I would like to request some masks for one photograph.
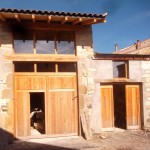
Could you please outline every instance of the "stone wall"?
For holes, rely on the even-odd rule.
[[[13,139],[14,127],[14,110],[13,108],[14,104],[13,83],[13,68],[12,61],[6,60],[4,58],[5,55],[12,53],[12,36],[10,31],[7,25],[0,23],[0,142],[3,143],[12,143]]]
[[[144,125],[147,126],[148,126],[148,122],[149,124],[150,122],[147,121],[150,120],[150,61],[142,61],[141,64],[141,73],[143,85],[143,100],[144,104],[143,102],[144,112]]]
[[[81,134],[85,136],[86,139],[89,139],[91,135],[91,131],[90,124],[91,120],[92,102],[92,95],[94,91],[94,80],[93,75],[95,71],[95,70],[93,67],[93,60],[92,62],[93,54],[93,47],[92,34],[92,30],[90,26],[88,26],[83,29],[78,31],[77,30],[76,37],[77,52],[78,60],[78,85],[79,103],[79,118],[81,122]]]
[[[112,60],[93,60],[93,68],[95,69],[94,78],[95,83],[94,90],[92,97],[92,106],[91,125],[91,129],[92,133],[96,133],[101,132],[101,119],[100,100],[100,90],[101,82],[106,82],[106,83],[110,82],[114,82],[113,77],[113,67]],[[141,107],[142,115],[141,117],[142,125],[147,126],[148,123],[147,120],[150,119],[150,61],[135,61],[130,60],[129,63],[129,77],[128,82],[133,82],[142,83],[141,92],[142,90],[141,97]]]
[[[92,133],[98,133],[100,132],[102,127],[100,126],[102,125],[101,121],[101,117],[100,102],[100,83],[103,81],[105,81],[113,78],[113,67],[112,60],[93,60],[93,67],[95,68],[94,77],[95,87],[94,91],[92,95],[92,110],[91,121],[91,125],[90,123],[91,127]]]
[[[143,115],[144,117],[142,121],[144,121],[141,123],[145,125],[143,126],[147,126],[148,122],[147,123],[147,119],[150,119],[150,61],[129,61],[129,73],[130,73],[129,75],[130,79],[134,80],[132,81],[141,82],[142,84],[142,100],[143,104],[141,105],[142,107]]]

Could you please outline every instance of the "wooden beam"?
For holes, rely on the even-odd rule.
[[[97,22],[97,21],[96,17],[95,19],[90,19],[83,22],[82,21],[82,25],[88,25],[93,24]]]
[[[0,14],[0,18],[2,21],[6,21],[6,19],[1,15],[3,14]]]
[[[56,62],[76,62],[78,61],[78,57],[73,55],[72,56],[66,55],[68,56],[64,55],[58,55],[52,54],[54,55],[49,55],[35,54],[37,55],[33,54],[13,54],[15,55],[10,55],[4,56],[5,59],[15,61],[38,61],[45,62],[43,61]]]
[[[82,18],[78,18],[73,21],[73,25],[75,25],[81,22],[82,22]]]
[[[63,20],[61,22],[61,24],[64,24],[67,20],[68,22],[68,17],[67,17],[63,18]]]
[[[104,18],[100,19],[98,19],[96,23],[106,23],[106,19]]]
[[[34,23],[35,21],[35,14],[32,14],[32,19]]]
[[[47,23],[50,23],[52,19],[52,16],[48,16]]]
[[[21,21],[18,14],[15,14],[15,18],[18,22],[22,22]]]

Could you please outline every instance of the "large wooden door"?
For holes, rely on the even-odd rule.
[[[46,134],[70,134],[77,135],[78,133],[78,122],[77,91],[76,74],[72,74],[74,75],[49,75],[45,76],[31,75],[21,75],[15,76],[15,109],[16,115],[15,119],[16,129],[16,136],[19,137],[32,135],[30,133],[30,92],[45,92],[45,118]]]
[[[16,92],[16,93],[15,97],[17,98],[16,109],[15,107],[16,115],[16,136],[19,137],[29,136],[30,134],[30,118],[29,120],[30,112],[30,106],[29,97],[29,93],[25,92]]]
[[[22,137],[29,136],[31,135],[30,118],[30,92],[39,92],[43,91],[43,93],[46,89],[45,81],[45,77],[43,76],[25,75],[21,74],[23,75],[16,75],[15,78],[15,132],[16,130],[15,135],[17,137]]]
[[[47,125],[46,130],[47,134],[73,134],[77,135],[78,131],[78,119],[77,104],[77,100],[76,81],[76,76],[63,76],[55,77],[57,76],[52,76],[47,78],[48,95],[47,102],[47,117],[46,115]]]
[[[140,127],[140,94],[139,85],[126,85],[126,111],[127,115],[126,113],[127,118],[126,116],[127,120],[127,129],[139,129]]]
[[[101,116],[102,128],[113,128],[114,126],[114,113],[113,98],[113,86],[111,85],[103,85],[102,87],[101,85],[100,92],[101,110]]]

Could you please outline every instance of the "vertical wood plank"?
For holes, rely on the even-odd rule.
[[[76,133],[77,135],[78,129],[78,118],[77,112],[78,114],[77,107],[77,93],[75,80],[76,76],[72,77],[66,77],[68,76],[64,77],[48,77],[47,85],[49,86],[48,89],[49,93],[48,91],[47,108],[48,112],[47,113],[47,133],[50,134],[57,134]]]
[[[126,104],[127,120],[127,129],[139,129],[140,127],[140,94],[139,85],[126,85]]]
[[[101,115],[102,124],[102,128],[110,128],[114,127],[114,113],[113,98],[113,86],[111,85],[103,85],[105,86],[101,86],[100,91],[100,95],[101,107],[101,111],[102,117]]]
[[[30,108],[29,97],[29,93],[25,92],[17,92],[17,97],[16,95],[17,99],[17,124],[16,122],[17,128],[17,136],[21,136],[19,137],[25,136],[29,136],[30,134]]]

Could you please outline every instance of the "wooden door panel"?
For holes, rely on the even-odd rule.
[[[48,93],[47,98],[47,103],[46,101],[47,106],[46,111],[47,109],[47,115],[46,119],[47,121],[47,125],[46,130],[47,134],[60,134],[73,133],[77,134],[78,130],[78,124],[77,97],[76,77],[75,75],[69,76],[48,76],[47,79],[47,89]]]
[[[112,128],[114,125],[114,116],[113,101],[113,87],[112,85],[109,85],[105,86],[101,86],[100,90],[100,94],[101,108],[101,114],[102,116],[101,115],[102,123],[102,128]]]
[[[29,97],[29,93],[25,92],[17,92],[16,94],[17,102],[16,107],[17,105],[16,110],[17,114],[16,119],[16,133],[18,137],[27,136],[31,135],[30,134],[30,106]]]
[[[140,96],[139,85],[126,85],[126,105],[127,121],[127,129],[139,129],[140,127]]]
[[[31,76],[33,75],[29,76],[25,75],[26,76],[21,75],[23,76],[15,76],[15,82],[16,86],[15,84],[17,90],[42,90],[46,88],[46,84],[45,81],[46,83],[45,77],[41,76]]]
[[[48,89],[71,89],[76,87],[76,76],[49,76],[47,80]]]
[[[53,91],[48,93],[47,108],[48,112],[47,119],[47,133],[50,134],[60,134],[73,133],[77,133],[77,101],[75,97],[75,92],[73,91],[62,91],[56,92],[58,91],[53,92]]]

